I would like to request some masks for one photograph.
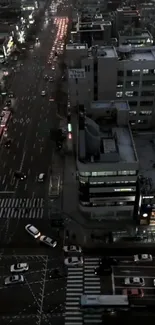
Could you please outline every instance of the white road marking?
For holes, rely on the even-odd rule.
[[[115,282],[113,269],[112,267],[111,282],[112,280],[112,290],[114,296],[115,294]]]

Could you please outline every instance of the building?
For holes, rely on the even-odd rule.
[[[155,124],[155,47],[151,47],[133,48],[129,45],[116,48],[111,46],[99,47],[93,47],[89,49],[87,45],[81,44],[70,44],[66,46],[66,63],[68,66],[68,83],[71,107],[76,108],[83,104],[85,108],[89,107],[92,101],[113,100],[117,99],[129,101],[130,110],[129,115],[132,127],[136,129],[147,129],[154,128]]]
[[[118,32],[118,41],[119,45],[126,44],[131,44],[133,48],[134,47],[152,46],[153,44],[153,37],[149,31],[145,29],[146,30],[143,30],[139,28],[126,28],[123,30]]]
[[[136,28],[140,27],[140,14],[139,10],[137,10],[135,6],[130,6],[132,7],[125,7],[119,8],[116,10],[115,17],[115,25],[116,33],[118,33],[118,31],[123,30],[125,26],[135,27]]]
[[[128,123],[129,119],[129,106],[126,101],[119,100],[113,101],[92,102],[87,114],[80,114],[79,120],[78,131],[77,167],[79,178],[79,191],[78,195],[79,203],[79,208],[82,213],[92,218],[102,219],[107,222],[116,224],[116,218],[118,222],[117,226],[120,227],[120,221],[122,225],[124,224],[137,223],[136,217],[134,213],[137,187],[137,180],[139,168],[139,163],[130,127]]]
[[[102,20],[103,19],[97,21],[97,17],[99,17],[100,16],[96,15],[95,14],[94,21],[88,21],[82,22],[79,20],[74,29],[71,33],[71,38],[73,41],[76,40],[76,42],[83,43],[87,43],[89,48],[90,47],[93,45],[99,44],[100,45],[105,45],[109,43],[110,42],[111,34],[111,28],[112,26],[110,21],[106,21]],[[95,18],[96,16],[96,20]]]

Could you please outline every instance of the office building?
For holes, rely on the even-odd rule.
[[[153,45],[153,37],[149,31],[145,29],[143,30],[139,28],[128,28],[128,27],[123,30],[118,32],[118,43],[119,45],[128,44],[132,45],[132,47],[142,47],[149,46],[149,47]]]
[[[77,108],[80,105],[84,105],[85,109],[89,107],[92,101],[112,100],[119,99],[128,101],[130,109],[129,118],[131,126],[136,129],[147,129],[154,128],[155,124],[155,47],[132,48],[132,46],[126,45],[115,48],[111,46],[99,47],[93,47],[89,49],[87,45],[81,44],[70,44],[66,46],[66,61],[68,68],[69,91],[71,107]]]
[[[79,114],[77,157],[77,168],[79,176],[79,192],[78,196],[79,202],[79,208],[82,213],[92,218],[102,219],[109,223],[118,221],[118,227],[120,226],[119,222],[124,223],[133,223],[135,217],[134,213],[135,205],[137,180],[139,168],[139,163],[132,135],[129,124],[129,106],[126,101],[119,100],[115,101],[92,102],[86,114]]]
[[[125,7],[119,8],[116,10],[115,17],[115,25],[116,33],[118,33],[118,31],[123,30],[125,26],[135,27],[136,28],[140,27],[140,14],[139,10],[137,10],[135,6],[130,6],[132,7]]]

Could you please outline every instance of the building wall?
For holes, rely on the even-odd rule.
[[[81,56],[81,60],[76,52],[76,57],[78,57],[78,68],[82,68],[85,69],[85,78],[82,80],[75,80],[69,79],[69,89],[71,106],[75,106],[79,104],[89,107],[93,100],[110,100],[121,99],[128,100],[130,108],[130,122],[133,128],[144,129],[154,128],[155,124],[155,61],[153,58],[149,60],[145,58],[141,60],[133,60],[129,57],[121,60],[117,57],[103,57],[105,56],[96,57],[91,55],[85,57]],[[68,61],[74,62],[76,67],[76,63],[72,54],[67,52]]]

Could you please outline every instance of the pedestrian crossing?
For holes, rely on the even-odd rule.
[[[0,199],[0,218],[9,219],[41,219],[43,218],[44,210],[44,199],[42,198],[2,198],[4,199]]]
[[[80,307],[80,298],[82,294],[101,294],[100,283],[100,278],[94,274],[94,269],[99,263],[99,258],[92,258],[86,257],[84,259],[84,263],[82,267],[69,267],[68,270],[66,293],[65,317],[65,325],[72,325],[95,324],[102,324],[102,317],[101,312],[97,311],[92,314],[88,312],[85,313]]]

